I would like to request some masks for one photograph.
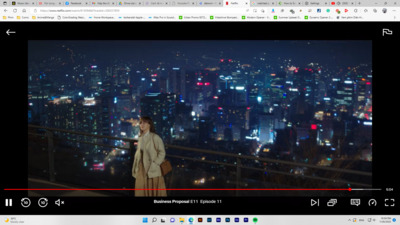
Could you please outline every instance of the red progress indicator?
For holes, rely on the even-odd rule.
[[[234,189],[236,188],[225,189],[221,188],[221,189],[175,189],[131,189],[116,188],[112,189],[92,188],[80,189],[56,188],[52,189],[38,188],[31,188],[33,189],[25,188],[6,188],[5,191],[39,191],[37,190],[46,191],[67,191],[65,190],[77,191],[81,190],[82,191],[102,191],[109,190],[116,191],[120,190],[123,191],[132,190],[130,191],[139,190],[164,190],[185,191],[225,191],[229,190],[250,191],[283,191],[350,191],[353,189],[349,188],[341,188],[343,189],[338,188],[334,189],[315,188],[294,189],[280,188],[265,188],[243,189]]]

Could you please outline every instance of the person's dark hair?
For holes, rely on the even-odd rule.
[[[142,116],[140,119],[139,124],[141,121],[146,122],[150,125],[150,127],[149,131],[153,133],[155,133],[155,128],[153,120],[148,116]],[[143,133],[143,131],[139,128],[140,130],[139,135],[140,137]]]

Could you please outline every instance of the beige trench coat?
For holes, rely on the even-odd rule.
[[[143,166],[147,172],[148,178],[152,178],[162,176],[161,171],[160,165],[164,160],[166,154],[163,141],[157,134],[149,132],[150,139],[143,148]],[[141,158],[141,141],[138,142],[136,153],[135,152],[134,161],[132,169],[132,176],[136,178],[138,172],[139,166],[139,162]],[[154,145],[153,143],[154,140]]]

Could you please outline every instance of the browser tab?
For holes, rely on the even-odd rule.
[[[17,1],[15,5],[16,6],[30,6],[31,4],[31,2],[27,1]]]
[[[199,0],[198,3],[199,4],[203,6],[216,7],[221,7],[223,6],[221,2],[222,1],[207,0],[203,1]]]
[[[98,1],[97,4],[99,6],[112,6],[116,3],[113,2],[110,2]],[[86,2],[85,5],[87,4]]]

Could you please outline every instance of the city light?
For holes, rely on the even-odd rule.
[[[236,88],[234,89],[239,90],[245,90],[245,87],[241,86],[236,86]]]
[[[95,98],[93,97],[85,97],[84,100],[83,105],[86,106],[95,106],[96,104]]]
[[[366,126],[372,126],[372,122],[370,121],[365,121],[362,123]]]

